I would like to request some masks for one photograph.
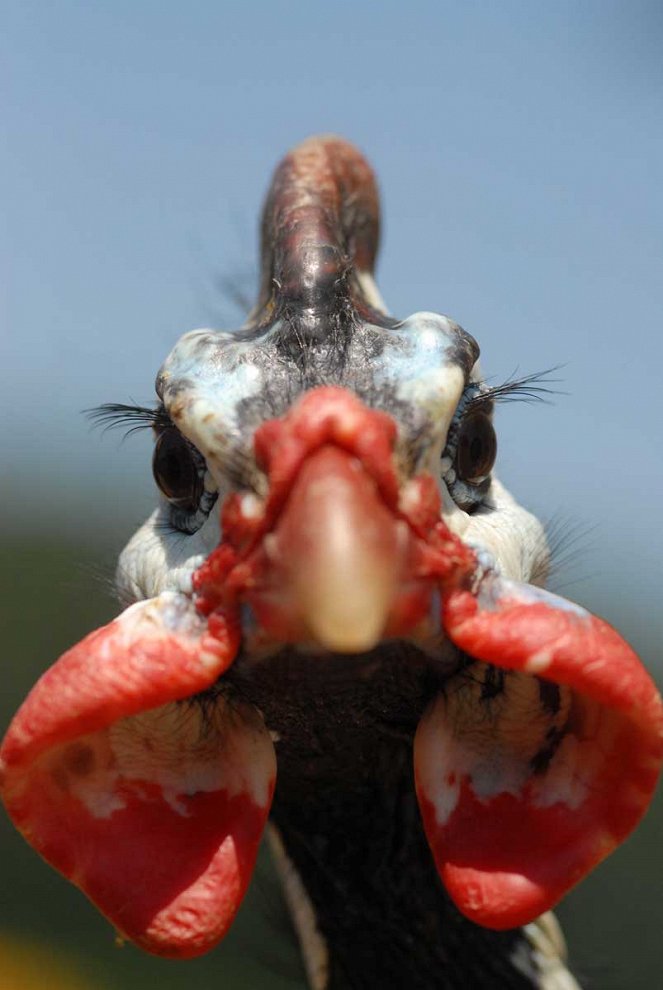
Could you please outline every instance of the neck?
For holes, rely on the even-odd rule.
[[[438,877],[423,832],[413,784],[412,741],[419,718],[438,685],[421,653],[403,646],[388,655],[320,659],[288,651],[258,666],[237,665],[236,687],[262,709],[270,728],[277,733],[278,779],[272,814],[286,853],[305,890],[315,918],[308,930],[317,929],[328,951],[328,972],[317,983],[326,990],[384,987],[433,988],[510,988],[524,990],[542,986],[529,942],[521,931],[494,932],[479,928],[462,917],[449,900]]]

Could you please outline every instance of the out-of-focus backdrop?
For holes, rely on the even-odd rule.
[[[155,371],[178,336],[195,326],[236,326],[241,320],[226,285],[251,293],[254,280],[257,214],[272,167],[287,147],[313,132],[338,132],[360,144],[376,167],[384,192],[385,222],[379,281],[394,314],[429,308],[450,314],[480,340],[485,373],[498,379],[564,364],[554,406],[509,406],[499,411],[501,476],[525,503],[567,535],[555,586],[617,624],[661,679],[663,526],[660,375],[663,302],[663,7],[655,0],[529,3],[353,2],[109,2],[11,0],[3,6],[1,62],[4,81],[2,188],[7,221],[0,233],[4,280],[1,317],[2,420],[1,459],[2,637],[0,719],[3,727],[37,675],[72,643],[115,612],[110,588],[116,552],[153,503],[149,438],[92,433],[80,410],[105,401],[151,402]],[[186,964],[159,961],[115,945],[112,931],[83,898],[37,859],[3,819],[0,829],[0,984],[9,990],[48,986],[121,990],[158,985],[166,990],[203,986],[292,988],[304,985],[296,951],[270,867],[265,863],[230,938],[210,958]],[[648,990],[660,982],[663,868],[659,835],[663,813],[660,802],[634,838],[563,904],[561,912],[579,973],[597,990]]]

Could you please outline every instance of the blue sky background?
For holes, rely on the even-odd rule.
[[[3,387],[2,473],[5,528],[21,529],[35,501],[56,506],[38,515],[36,526],[104,530],[117,523],[127,534],[153,500],[148,437],[127,440],[91,432],[79,410],[104,401],[150,401],[156,369],[180,333],[201,325],[233,326],[240,318],[216,286],[219,275],[243,279],[254,272],[257,216],[272,168],[287,147],[314,132],[336,131],[359,143],[376,167],[384,194],[385,223],[379,282],[393,312],[400,316],[425,308],[448,313],[479,339],[486,374],[498,378],[564,363],[565,394],[551,407],[510,406],[499,413],[501,476],[523,501],[546,518],[559,514],[579,527],[594,527],[567,576],[588,578],[563,590],[605,613],[637,644],[663,638],[660,568],[663,551],[660,369],[663,313],[663,5],[653,2],[518,3],[358,2],[313,3],[38,2],[3,4],[3,189],[1,356]]]

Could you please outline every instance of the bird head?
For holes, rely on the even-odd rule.
[[[155,431],[153,472],[162,496],[158,507],[125,548],[118,567],[120,591],[132,603],[115,621],[84,638],[43,675],[12,722],[0,752],[3,801],[17,826],[44,857],[85,891],[122,933],[159,955],[190,956],[205,951],[225,935],[246,890],[274,792],[278,746],[288,742],[250,688],[252,672],[266,669],[283,650],[320,670],[341,656],[358,676],[404,643],[432,685],[412,739],[412,771],[422,822],[438,873],[460,911],[478,924],[501,929],[526,924],[548,908],[627,836],[645,811],[657,779],[663,748],[663,715],[656,689],[633,651],[606,622],[543,589],[549,553],[541,524],[509,495],[495,477],[494,405],[501,392],[482,380],[477,342],[452,320],[426,311],[400,321],[387,314],[371,277],[377,246],[377,196],[369,167],[350,145],[330,137],[306,142],[284,159],[273,180],[264,213],[261,287],[256,307],[238,332],[193,331],[179,340],[156,376],[158,407],[146,414]]]

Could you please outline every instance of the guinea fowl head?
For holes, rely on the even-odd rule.
[[[650,800],[662,756],[662,707],[652,682],[627,644],[605,622],[542,589],[549,554],[540,522],[515,502],[494,476],[493,403],[505,392],[483,382],[477,342],[451,319],[424,311],[399,321],[387,315],[372,278],[378,239],[377,195],[370,168],[354,148],[334,137],[302,143],[278,166],[263,213],[261,294],[245,326],[237,332],[193,331],[179,340],[157,376],[158,408],[143,412],[155,428],[154,475],[162,494],[160,505],[123,551],[117,573],[121,593],[135,604],[66,653],[39,681],[11,724],[1,751],[4,801],[14,822],[44,857],[82,888],[123,934],[159,955],[190,956],[207,950],[226,933],[246,889],[271,803],[282,853],[301,875],[316,929],[334,946],[345,938],[340,908],[363,861],[388,874],[378,899],[408,885],[404,846],[411,848],[422,918],[449,896],[471,931],[523,926],[545,911],[631,832]],[[347,872],[343,880],[324,881],[331,865]],[[418,801],[420,821],[403,811]],[[400,822],[408,840],[393,837]]]

